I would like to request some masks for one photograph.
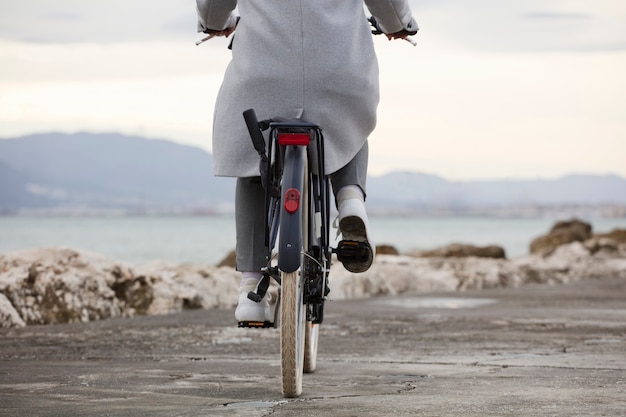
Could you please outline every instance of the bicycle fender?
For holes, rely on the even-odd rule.
[[[302,237],[302,208],[301,203],[297,210],[292,212],[286,210],[284,200],[288,190],[295,189],[303,193],[303,187],[306,152],[306,148],[301,146],[288,146],[286,149],[284,167],[283,182],[281,191],[283,199],[283,204],[281,208],[278,253],[278,266],[281,271],[286,272],[294,272],[300,267],[301,259]]]

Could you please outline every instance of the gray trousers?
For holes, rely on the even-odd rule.
[[[264,216],[265,192],[261,183],[260,177],[247,177],[243,178],[237,178],[235,198],[236,238],[236,266],[238,271],[245,272],[257,272],[267,264],[266,256],[267,252],[265,245],[265,232],[266,220]],[[335,196],[341,188],[348,185],[358,185],[366,194],[366,181],[368,161],[368,146],[367,142],[348,164],[329,176]]]

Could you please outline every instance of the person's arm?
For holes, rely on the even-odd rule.
[[[237,23],[237,17],[234,11],[237,5],[237,0],[196,0],[197,4],[198,26],[197,31],[212,34],[219,36],[228,36],[234,29]]]
[[[390,38],[405,38],[409,35],[414,35],[419,29],[417,23],[412,15],[408,0],[363,0],[370,12],[376,19],[383,32]]]

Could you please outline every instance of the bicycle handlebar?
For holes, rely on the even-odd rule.
[[[386,34],[389,35],[398,35],[392,39],[402,39],[410,43],[414,46],[417,45],[416,41],[410,35],[415,35],[417,31],[402,30],[393,34]],[[219,31],[207,29],[205,31],[208,35],[195,43],[196,47],[216,36],[228,36],[231,32],[226,35],[226,30]],[[378,22],[374,16],[370,16],[367,20],[373,28],[371,32],[374,35],[380,35],[385,33],[380,26]],[[240,18],[238,16],[237,23],[238,23]],[[232,40],[231,43],[232,46]]]

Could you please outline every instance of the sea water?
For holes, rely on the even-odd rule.
[[[230,215],[216,216],[43,216],[0,216],[0,254],[12,251],[46,247],[65,247],[102,254],[111,259],[131,265],[135,265],[156,260],[174,263],[216,264],[235,247],[234,217]],[[371,216],[370,223],[375,243],[393,245],[400,251],[433,249],[453,242],[473,244],[481,246],[494,244],[504,247],[508,258],[527,254],[529,245],[533,238],[548,232],[556,220],[547,218],[454,217],[386,216]],[[615,228],[626,228],[626,218],[584,219],[591,223],[595,233],[608,232]],[[333,228],[330,241],[334,242],[335,232]]]

